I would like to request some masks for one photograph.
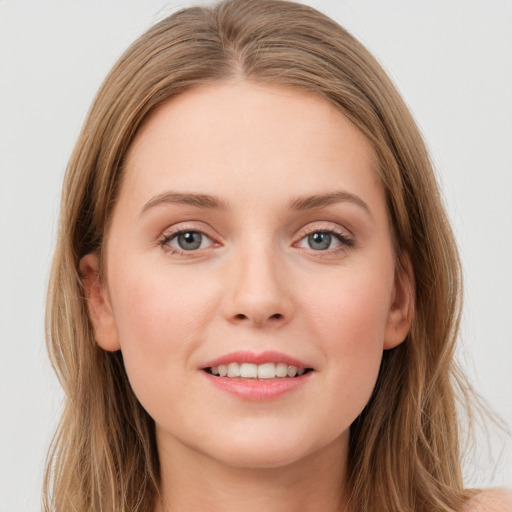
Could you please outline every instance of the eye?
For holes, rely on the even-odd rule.
[[[310,248],[317,250],[326,250],[330,248],[333,236],[331,234],[326,232],[316,232],[307,236],[307,243]]]
[[[196,230],[184,230],[175,232],[164,237],[161,243],[162,246],[172,252],[190,252],[209,247],[214,243],[208,236],[201,232]]]
[[[339,248],[343,246],[348,247],[352,247],[354,244],[353,240],[341,233],[334,230],[318,230],[309,233],[301,239],[297,245],[302,248],[311,249],[315,251],[325,251]]]

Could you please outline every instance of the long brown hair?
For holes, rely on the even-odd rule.
[[[412,512],[459,511],[467,495],[462,487],[456,407],[457,391],[467,390],[453,361],[460,311],[461,281],[458,255],[425,145],[412,117],[391,81],[368,51],[338,24],[310,7],[283,0],[226,0],[211,8],[194,7],[177,12],[151,28],[128,49],[108,75],[91,108],[70,161],[63,188],[59,235],[49,287],[47,314],[47,338],[50,355],[66,395],[63,416],[50,453],[45,482],[45,511],[150,511],[159,490],[159,464],[153,422],[133,394],[124,369],[121,352],[104,352],[95,343],[78,268],[80,257],[95,250],[100,254],[123,174],[123,160],[140,124],[162,103],[194,86],[241,77],[252,82],[297,88],[324,98],[342,112],[370,140],[380,161],[379,174],[386,193],[398,263],[406,253],[411,259],[415,280],[415,300],[413,325],[405,343],[384,353],[378,381],[368,405],[351,427],[348,468],[352,511]]]

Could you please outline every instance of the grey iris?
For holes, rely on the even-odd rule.
[[[321,232],[316,232],[308,235],[308,242],[309,246],[313,249],[321,250],[325,250],[329,248],[331,241],[331,236],[329,233]]]
[[[197,232],[185,232],[178,235],[178,239],[177,239],[179,247],[184,250],[194,250],[199,248],[201,244],[202,240],[202,234]]]

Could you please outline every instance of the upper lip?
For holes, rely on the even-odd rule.
[[[284,363],[290,366],[294,366],[298,368],[312,368],[310,365],[298,359],[277,351],[267,351],[256,353],[248,351],[237,351],[235,352],[231,352],[205,363],[201,368],[208,368],[221,365],[226,365],[233,362],[242,363],[250,363],[258,365],[269,363]]]

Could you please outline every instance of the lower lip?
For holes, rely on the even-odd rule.
[[[246,400],[255,401],[270,401],[298,389],[304,385],[310,378],[312,371],[308,372],[301,376],[292,378],[280,378],[264,380],[221,377],[213,375],[203,371],[203,373],[214,386],[221,390],[232,394]]]

